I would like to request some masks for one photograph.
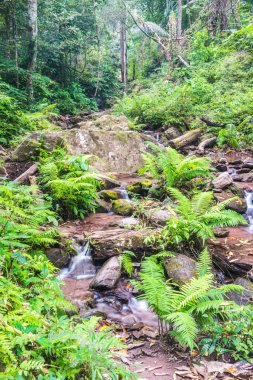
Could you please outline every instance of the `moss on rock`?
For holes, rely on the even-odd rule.
[[[129,216],[132,215],[135,210],[135,208],[133,204],[129,201],[124,199],[117,199],[119,200],[114,200],[112,203],[112,210],[117,214],[125,216]]]
[[[134,194],[147,195],[148,191],[152,186],[152,181],[148,179],[144,179],[139,181],[138,181],[127,186],[127,191],[134,193]]]

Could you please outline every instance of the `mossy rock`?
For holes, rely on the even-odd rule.
[[[166,259],[164,263],[165,269],[168,276],[170,278],[176,283],[181,286],[190,280],[195,276],[196,266],[196,262],[192,259],[185,255],[181,254],[177,254],[173,256]]]
[[[147,194],[149,190],[152,186],[152,181],[148,179],[145,179],[138,181],[127,186],[127,191],[136,194],[143,195],[147,195]]]
[[[110,201],[117,200],[121,198],[122,198],[122,194],[119,192],[115,190],[103,190],[99,192],[99,194],[100,198],[104,199],[106,201]]]
[[[135,206],[129,201],[124,199],[117,199],[119,200],[114,200],[112,203],[112,209],[116,214],[124,216],[128,216],[132,215],[135,210]]]

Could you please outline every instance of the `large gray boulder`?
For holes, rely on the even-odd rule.
[[[114,288],[121,275],[121,258],[116,256],[115,256],[108,259],[97,273],[91,282],[89,286],[90,289],[110,289]]]
[[[52,132],[48,131],[31,134],[20,144],[14,152],[12,158],[13,161],[28,161],[33,156],[37,154],[38,150],[41,146],[50,151],[63,142],[66,142],[68,152],[73,155],[86,154],[94,155],[92,164],[96,169],[105,172],[113,171],[134,173],[144,165],[142,155],[147,149],[146,141],[154,140],[150,136],[131,130],[125,117],[118,117],[111,115],[103,115],[95,120],[82,122],[77,125],[77,128]]]
[[[148,210],[147,215],[148,218],[150,223],[156,226],[164,226],[172,216],[176,216],[174,215],[176,214],[167,210],[159,209],[150,209],[152,210]]]
[[[234,292],[230,293],[229,298],[230,299],[241,305],[253,304],[253,283],[249,280],[245,278],[241,277],[239,277],[235,280],[234,284],[242,286],[244,289],[242,293],[240,293]]]
[[[212,181],[212,183],[215,189],[223,189],[227,187],[233,183],[233,178],[227,172],[223,172],[225,173],[222,173],[216,178]]]
[[[176,255],[170,257],[165,260],[164,264],[166,272],[169,278],[179,285],[182,285],[194,277],[196,268],[196,264],[195,260],[192,259],[185,255],[181,254],[174,254]]]

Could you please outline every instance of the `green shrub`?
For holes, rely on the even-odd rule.
[[[227,285],[219,287],[215,286],[213,274],[211,272],[211,258],[205,249],[200,256],[198,264],[196,269],[197,275],[178,289],[171,281],[166,281],[162,265],[158,263],[157,258],[152,257],[145,259],[142,265],[140,275],[140,282],[135,282],[135,286],[142,292],[141,298],[146,299],[150,307],[159,317],[162,325],[163,322],[169,324],[169,334],[175,338],[181,345],[186,346],[193,350],[196,340],[199,333],[208,326],[220,315],[228,318],[232,308],[236,304],[224,300],[224,295],[232,290],[236,291],[240,291],[244,288],[236,285]]]
[[[212,192],[200,192],[189,198],[182,194],[179,190],[170,188],[169,192],[176,202],[176,204],[171,210],[177,215],[171,217],[168,221],[161,234],[161,241],[163,245],[174,244],[179,245],[177,244],[188,242],[192,243],[199,240],[204,244],[207,238],[214,237],[213,229],[214,227],[235,226],[239,224],[246,225],[247,223],[243,216],[234,211],[225,209],[226,207],[234,198],[224,201],[214,205]]]
[[[228,354],[236,361],[243,360],[251,361],[253,350],[253,311],[252,306],[242,307],[240,312],[232,314],[228,320],[221,324],[216,321],[212,325],[208,327],[205,333],[208,336],[200,340],[199,345],[201,348],[201,355],[211,355],[215,353],[218,358],[221,356]]]
[[[39,181],[43,190],[49,193],[51,197],[56,210],[60,212],[63,217],[79,216],[83,218],[89,211],[94,211],[96,206],[97,192],[100,183],[99,182],[96,175],[89,170],[89,162],[90,156],[86,155],[72,156],[67,156],[64,150],[58,149],[54,152],[49,154],[44,151],[44,157],[41,157],[41,163],[39,167],[40,176]]]
[[[21,186],[14,182],[0,181],[0,248],[8,247],[17,248],[23,248],[35,246],[51,245],[56,243],[57,232],[54,226],[57,226],[57,220],[55,214],[50,209],[50,204],[44,200],[37,187],[35,186]],[[43,224],[44,228],[40,228]]]
[[[152,143],[147,144],[152,149],[152,153],[147,152],[143,156],[145,166],[138,172],[141,174],[148,172],[152,178],[160,182],[164,191],[166,192],[168,188],[174,186],[181,187],[186,183],[197,177],[202,177],[207,178],[212,176],[211,160],[207,158],[203,158],[192,155],[185,157],[174,149],[170,147],[164,149]]]

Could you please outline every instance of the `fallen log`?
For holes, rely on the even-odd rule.
[[[215,136],[204,140],[199,144],[197,149],[199,154],[204,154],[206,148],[209,147],[213,146],[217,139],[217,137]]]
[[[38,168],[36,164],[34,164],[30,167],[23,173],[18,177],[14,180],[16,181],[14,182],[23,183],[27,180],[29,179],[29,177],[33,175],[37,172]]]
[[[202,130],[200,129],[194,129],[174,139],[170,140],[170,144],[176,149],[179,149],[192,143],[196,142],[202,133]]]
[[[211,121],[211,120],[203,116],[199,118],[202,120],[200,121],[202,121],[207,125],[211,127],[225,127],[225,124],[223,124]]]

